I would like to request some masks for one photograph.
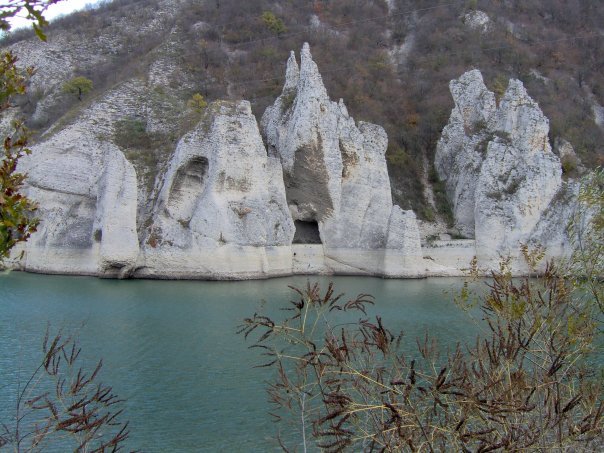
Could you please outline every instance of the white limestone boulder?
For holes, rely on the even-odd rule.
[[[77,123],[66,128],[46,141],[32,147],[32,154],[22,160],[20,170],[27,173],[26,194],[39,205],[36,214],[40,219],[40,225],[25,247],[25,268],[32,271],[117,276],[127,276],[136,262],[138,254],[138,240],[136,229],[137,188],[136,174],[119,149],[109,143],[101,143],[84,123]]]
[[[488,15],[484,11],[478,10],[472,10],[463,15],[462,20],[465,26],[471,30],[480,31],[478,32],[484,33],[488,32],[491,27],[491,21]]]
[[[472,70],[462,75],[459,79],[453,80],[449,84],[451,93],[455,104],[448,123],[443,130],[442,134],[437,146],[435,157],[435,166],[440,178],[444,183],[452,205],[456,228],[466,237],[474,238],[475,188],[488,142],[491,136],[488,126],[496,109],[495,95],[485,87],[480,71]]]
[[[117,275],[121,277],[126,276],[134,270],[139,252],[139,244],[136,226],[137,206],[137,182],[135,170],[133,166],[116,147],[109,146],[104,157],[104,168],[99,181],[97,195],[96,217],[94,226],[93,239],[100,240],[99,263],[99,272],[103,275],[113,276]]]
[[[447,192],[452,203],[456,225],[469,237],[476,237],[476,255],[486,263],[499,261],[500,256],[517,255],[521,245],[530,243],[552,248],[554,254],[564,254],[568,244],[565,231],[573,205],[576,201],[576,191],[570,189],[560,196],[562,184],[560,159],[552,151],[548,139],[549,123],[537,104],[528,94],[520,81],[512,79],[497,108],[493,94],[484,85],[479,71],[473,70],[449,84],[456,106],[437,146],[435,165],[441,179],[445,181]]]
[[[212,248],[227,244],[258,247],[290,245],[294,234],[293,223],[287,207],[280,164],[278,160],[268,156],[264,147],[255,118],[248,101],[234,102],[219,101],[209,106],[204,117],[194,130],[184,136],[178,144],[165,175],[154,212],[153,225],[147,239],[147,247],[174,247],[182,249]]]
[[[354,248],[363,249],[383,249],[390,246],[388,240],[390,215],[392,208],[392,198],[385,157],[387,146],[387,135],[381,126],[361,122],[357,125],[348,112],[342,100],[338,103],[330,100],[317,67],[312,58],[308,44],[304,44],[301,54],[299,68],[293,51],[287,63],[286,80],[281,94],[272,106],[267,107],[260,123],[266,140],[269,155],[278,156],[283,166],[287,201],[294,221],[317,222],[321,240],[325,247],[332,249]],[[401,227],[402,223],[394,223],[392,228]],[[404,232],[395,232],[394,237]]]

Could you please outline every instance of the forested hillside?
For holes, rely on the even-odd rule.
[[[501,96],[510,77],[519,78],[550,120],[550,141],[559,137],[570,141],[584,164],[591,167],[604,163],[604,9],[601,2],[589,0],[290,0],[286,1],[252,0],[119,0],[57,20],[47,31],[54,61],[64,61],[62,73],[56,68],[55,84],[38,85],[19,103],[39,135],[58,125],[74,120],[85,105],[122,83],[155,77],[152,91],[143,94],[165,118],[166,131],[151,130],[145,118],[121,122],[123,147],[140,149],[147,161],[159,158],[157,150],[175,142],[178,133],[191,127],[192,116],[180,112],[196,92],[209,101],[217,99],[249,99],[258,118],[281,91],[289,50],[299,50],[303,42],[309,42],[331,98],[343,98],[355,119],[381,124],[390,136],[387,155],[395,202],[405,209],[413,208],[421,219],[431,220],[448,215],[443,190],[432,169],[435,146],[453,104],[447,83],[473,67],[481,70],[490,89]],[[26,52],[37,45],[44,57],[44,44],[35,42],[28,31],[18,31],[4,38],[3,46],[12,45],[24,61],[45,67],[45,61],[27,59]],[[84,97],[71,95],[64,88],[64,82],[79,76],[92,80],[92,91]],[[435,205],[426,202],[425,185],[435,192]],[[165,75],[162,86],[157,81],[161,72]]]

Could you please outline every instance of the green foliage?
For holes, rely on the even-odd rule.
[[[292,90],[282,94],[281,100],[282,98],[282,108],[284,112],[288,110],[292,107],[297,94],[296,90]]]
[[[80,102],[83,96],[89,93],[93,88],[93,82],[89,79],[82,76],[78,76],[64,83],[62,88],[64,92],[76,96]]]
[[[287,32],[287,29],[284,24],[282,20],[273,13],[269,11],[262,12],[261,18],[265,26],[273,33],[279,35]]]
[[[188,108],[194,111],[199,113],[203,112],[206,108],[208,104],[204,97],[200,93],[196,93],[192,95],[192,97],[188,100],[187,104]]]
[[[25,72],[16,66],[18,59],[12,52],[3,52],[0,58],[0,112],[5,110],[10,107],[10,100],[16,95],[20,95],[25,94],[26,88],[27,78],[34,74],[33,68],[27,68]]]
[[[509,82],[508,78],[504,75],[498,74],[493,83],[493,91],[495,95],[497,103],[499,103],[503,96],[507,88]]]
[[[433,190],[435,203],[437,210],[447,223],[448,228],[452,228],[454,224],[454,218],[452,206],[447,196],[445,183],[440,180],[435,169],[431,169],[429,176],[429,181],[431,182]]]
[[[2,160],[0,160],[0,263],[9,256],[11,251],[18,243],[26,241],[35,230],[39,221],[32,216],[37,207],[36,204],[23,195],[20,191],[25,178],[24,174],[17,172],[17,167],[19,159],[30,152],[27,148],[28,132],[22,122],[14,121],[12,134],[4,139],[3,146]],[[8,52],[3,54],[0,60],[0,115],[10,107],[12,97],[17,94],[24,94],[26,90],[27,77],[33,73],[33,69],[29,69],[24,72],[16,67],[17,59],[12,53]]]
[[[146,122],[138,118],[126,118],[117,122],[116,121],[113,139],[115,143],[123,149],[125,157],[133,164],[136,170],[137,176],[143,183],[147,190],[147,193],[151,193],[160,166],[167,161],[173,150],[176,137],[169,134],[151,133],[147,131]]]
[[[119,146],[125,148],[149,148],[151,145],[152,138],[147,132],[146,127],[146,123],[140,119],[136,118],[127,118],[116,122],[114,135],[115,143]]]
[[[420,218],[425,220],[429,222],[433,222],[436,221],[436,214],[434,210],[430,205],[425,205],[427,206],[423,206],[419,213],[418,212]]]
[[[412,158],[405,149],[399,146],[391,145],[388,151],[386,156],[389,163],[393,165],[400,166],[405,166],[411,164]]]
[[[577,158],[573,156],[567,155],[566,155],[561,159],[561,163],[562,169],[564,174],[567,175],[574,173],[577,168],[578,165]]]
[[[37,208],[36,204],[19,192],[25,179],[25,175],[16,171],[18,160],[30,152],[27,148],[28,132],[21,122],[15,122],[13,135],[5,138],[3,158],[0,162],[0,263],[9,256],[12,249],[20,242],[25,242],[36,229],[39,222],[33,215]]]

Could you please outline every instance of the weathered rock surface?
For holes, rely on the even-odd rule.
[[[568,245],[564,237],[570,209],[574,202],[573,196],[559,196],[552,202],[562,189],[560,160],[552,151],[548,141],[549,123],[535,101],[531,99],[520,81],[512,79],[497,108],[494,94],[485,87],[480,71],[474,70],[466,73],[449,84],[456,106],[437,146],[435,165],[441,179],[445,181],[447,191],[453,205],[456,224],[460,231],[469,237],[475,237],[477,255],[486,262],[496,260],[502,255],[517,254],[521,243],[539,243],[558,254]]]
[[[238,103],[218,102],[210,106],[204,117],[195,129],[180,140],[166,173],[157,203],[153,225],[151,233],[158,246],[189,248],[195,243],[201,247],[216,247],[226,244],[233,244],[245,246],[281,246],[291,244],[294,233],[294,226],[287,207],[280,164],[276,158],[268,157],[249,103],[243,101]]]
[[[486,146],[491,135],[487,126],[496,109],[495,95],[485,87],[481,74],[477,69],[465,73],[459,79],[451,81],[449,86],[455,104],[448,123],[443,130],[441,137],[438,143],[435,158],[435,166],[440,178],[445,182],[447,191],[452,204],[456,226],[464,236],[474,238],[475,187],[480,171]]]
[[[473,30],[477,30],[483,33],[488,32],[491,26],[491,21],[488,15],[483,11],[477,10],[473,10],[466,13],[463,17],[463,23],[469,28]]]
[[[155,77],[161,70],[151,66],[149,81],[134,80],[117,86],[82,110],[74,122],[52,128],[20,164],[28,174],[27,194],[39,203],[40,229],[25,246],[25,259],[19,264],[28,271],[121,277],[243,279],[310,273],[415,277],[431,275],[460,275],[474,253],[488,263],[517,248],[520,242],[543,244],[562,254],[569,247],[564,229],[578,191],[575,182],[562,183],[559,158],[549,149],[547,120],[519,81],[512,81],[498,108],[493,93],[486,89],[478,70],[467,73],[450,84],[456,107],[438,145],[436,167],[452,199],[458,228],[476,240],[434,242],[422,249],[416,215],[393,204],[385,157],[388,137],[382,127],[353,120],[342,101],[331,102],[307,45],[303,47],[299,67],[293,52],[288,61],[283,92],[266,111],[261,122],[265,143],[248,101],[218,101],[209,105],[198,122],[175,142],[163,141],[162,160],[150,166],[144,162],[145,150],[130,144],[120,127],[135,125],[133,132],[148,138],[164,129],[161,113],[163,104],[149,95],[163,82]]]
[[[163,167],[148,168],[140,164],[139,151],[119,142],[118,128],[125,124],[146,125],[148,132],[132,131],[139,134],[154,133],[161,109],[145,93],[155,90],[157,83],[151,66],[148,86],[136,81],[120,85],[82,111],[77,121],[62,129],[46,133],[48,138],[35,147],[33,155],[22,162],[23,169],[29,173],[28,194],[40,203],[41,229],[26,246],[25,269],[44,272],[82,273],[116,277],[197,278],[240,279],[304,273],[334,273],[416,277],[424,274],[431,267],[423,262],[419,232],[414,213],[393,206],[385,158],[388,137],[382,127],[352,120],[343,102],[330,101],[307,45],[303,46],[300,68],[292,54],[287,66],[287,78],[282,94],[262,119],[269,147],[267,152],[249,103],[219,101],[209,105],[198,124],[179,140]],[[293,244],[295,236],[301,244]]]
[[[393,207],[385,157],[387,138],[385,131],[379,126],[362,122],[357,125],[348,112],[342,100],[337,103],[330,100],[317,67],[312,58],[308,44],[304,44],[299,68],[293,52],[287,63],[286,79],[282,94],[266,111],[261,122],[270,155],[279,156],[283,165],[287,198],[294,221],[317,222],[322,242],[328,248],[336,249],[343,248],[376,249],[393,248],[399,250],[419,255],[415,242],[409,241],[397,243],[395,238],[401,238],[406,235],[419,235],[417,224],[409,215],[406,222],[389,221]]]
[[[96,216],[93,228],[93,239],[100,241],[99,272],[106,274],[118,273],[118,275],[123,276],[132,271],[137,261],[139,250],[138,236],[136,226],[137,201],[137,187],[136,174],[133,166],[126,159],[119,149],[109,145],[104,157],[103,172],[99,180],[97,194]]]
[[[41,219],[39,230],[27,244],[26,267],[30,270],[115,276],[126,276],[135,264],[138,254],[138,241],[136,231],[136,215],[137,199],[136,176],[132,166],[124,157],[120,150],[110,143],[101,143],[89,130],[77,124],[65,129],[44,143],[33,147],[32,155],[22,160],[21,167],[28,175],[26,193],[40,205],[37,214]]]

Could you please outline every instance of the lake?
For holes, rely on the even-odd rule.
[[[293,295],[288,285],[305,286],[308,277],[294,277],[257,281],[234,282],[107,280],[93,278],[38,275],[14,272],[0,275],[0,421],[5,421],[13,412],[18,383],[24,383],[42,358],[41,346],[47,323],[53,328],[78,333],[83,358],[90,367],[101,357],[104,362],[100,381],[112,386],[115,393],[126,400],[123,418],[130,421],[130,435],[126,448],[147,451],[269,451],[278,449],[274,439],[277,426],[269,419],[264,382],[272,376],[267,368],[253,368],[261,359],[235,331],[243,318],[259,310],[275,314]],[[376,297],[376,304],[367,315],[380,314],[386,325],[394,331],[404,330],[411,351],[415,349],[415,338],[428,332],[437,336],[445,346],[470,339],[477,329],[468,316],[452,303],[452,294],[460,288],[462,281],[458,279],[391,280],[353,277],[309,277],[326,288],[329,281],[333,281],[337,292],[343,292],[352,297],[359,293],[369,293]]]

